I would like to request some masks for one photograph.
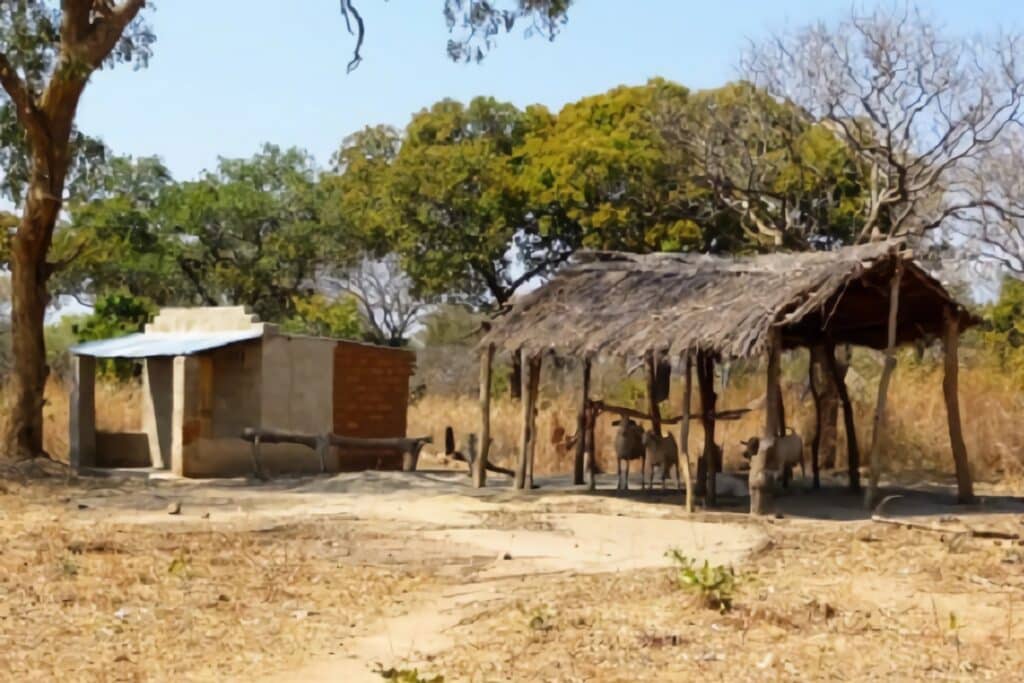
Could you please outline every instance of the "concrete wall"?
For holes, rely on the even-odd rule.
[[[95,467],[108,468],[138,468],[149,467],[151,463],[151,457],[149,435],[145,432],[111,432],[97,431],[95,435],[96,445]]]
[[[171,461],[173,395],[173,358],[149,358],[144,361],[143,370],[143,393],[142,430],[147,435],[151,466],[166,469],[170,467]]]
[[[146,325],[145,333],[187,332],[214,332],[256,329],[273,329],[274,326],[259,322],[258,316],[252,313],[245,307],[240,306],[230,307],[162,308],[151,324]]]
[[[332,426],[332,380],[335,341],[322,339],[269,335],[261,340],[234,345],[199,356],[197,388],[199,435],[196,449],[190,457],[187,469],[188,476],[243,476],[252,473],[251,445],[238,438],[246,427],[258,427],[313,434],[329,432]],[[287,444],[266,444],[261,446],[260,463],[268,473],[307,473],[320,471],[319,459],[314,451],[303,446]],[[329,470],[337,470],[337,457],[332,453],[327,462]],[[208,396],[211,407],[209,417],[203,408]]]

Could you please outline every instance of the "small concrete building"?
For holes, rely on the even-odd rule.
[[[242,307],[163,308],[143,333],[73,346],[73,380],[70,422],[70,460],[75,469],[126,467],[165,469],[183,477],[237,476],[252,472],[250,445],[240,438],[246,428],[373,438],[405,437],[409,382],[416,356],[410,351],[340,340],[283,334]],[[100,357],[142,360],[142,425],[139,432],[106,432],[95,429],[95,367]],[[261,449],[261,467],[271,472],[319,472],[320,462],[315,453],[303,445],[267,443]],[[401,453],[347,450],[328,454],[328,470],[400,469]]]

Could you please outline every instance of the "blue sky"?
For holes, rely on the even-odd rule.
[[[218,156],[250,156],[264,141],[305,147],[324,164],[344,136],[364,126],[383,122],[402,126],[414,112],[444,97],[464,99],[487,94],[522,105],[539,102],[555,109],[572,100],[622,84],[636,84],[658,75],[697,89],[716,86],[733,78],[737,54],[748,39],[763,36],[767,31],[836,17],[850,8],[850,0],[720,0],[716,1],[666,0],[577,0],[568,24],[554,44],[539,38],[523,39],[518,28],[505,37],[482,65],[452,64],[445,56],[446,31],[439,0],[358,0],[368,26],[363,64],[352,75],[345,74],[354,41],[345,31],[336,0],[157,0],[157,9],[148,14],[158,38],[150,68],[136,72],[124,67],[97,74],[85,93],[78,117],[82,130],[102,137],[118,154],[161,155],[177,178],[187,178],[215,165]],[[1024,25],[1024,3],[995,0],[954,0],[921,4],[952,31],[970,33]]]

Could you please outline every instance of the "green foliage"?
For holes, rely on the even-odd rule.
[[[683,555],[679,550],[673,549],[667,553],[677,567],[677,582],[680,588],[696,594],[706,607],[724,612],[729,611],[732,607],[738,579],[731,567],[717,566],[710,566],[706,559],[703,565],[698,565],[693,559]]]
[[[336,300],[331,300],[321,295],[315,294],[307,297],[297,297],[292,301],[296,313],[282,325],[282,329],[287,332],[323,337],[346,339],[361,339],[365,332],[357,301],[352,297],[347,296]]]
[[[120,337],[134,333],[141,332],[157,311],[151,301],[123,292],[113,292],[104,295],[96,301],[93,312],[79,321],[71,321],[72,329],[78,341],[88,341]],[[124,380],[130,377],[135,371],[135,364],[129,361],[115,360],[103,360],[98,363],[99,372]]]
[[[467,345],[473,343],[477,334],[480,330],[485,317],[464,306],[447,304],[443,304],[438,306],[424,316],[422,320],[422,327],[416,336],[417,343],[423,347],[430,347],[456,345]]]
[[[444,683],[444,677],[440,675],[429,677],[425,675],[421,675],[417,669],[400,669],[392,668],[384,669],[382,664],[378,663],[375,672],[385,680],[395,683]]]
[[[1008,277],[1003,280],[999,300],[983,311],[985,323],[984,329],[980,333],[981,349],[1002,370],[1024,381],[1024,281]]]

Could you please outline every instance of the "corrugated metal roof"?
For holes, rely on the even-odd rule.
[[[134,334],[119,338],[89,342],[77,345],[70,349],[72,354],[100,358],[138,358],[188,355],[262,337],[264,332],[260,326],[253,329],[217,332],[145,333]]]

